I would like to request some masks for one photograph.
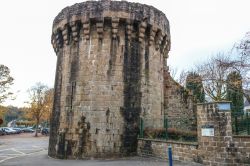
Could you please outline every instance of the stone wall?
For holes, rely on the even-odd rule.
[[[196,109],[193,100],[193,96],[183,87],[174,80],[173,79],[167,71],[164,76],[166,81],[164,85],[165,85],[164,90],[165,96],[164,94],[165,106],[165,114],[167,114],[168,122],[168,127],[171,128],[175,128],[185,130],[196,130]]]
[[[171,145],[172,149],[172,154],[173,160],[187,161],[190,162],[196,161],[197,157],[197,152],[198,144],[196,143],[179,142],[171,141],[156,140],[148,139],[140,139],[139,137],[138,146],[138,155],[142,156],[153,157],[159,157],[163,159],[168,159],[168,146]]]
[[[198,105],[197,116],[198,128],[197,132],[198,130],[199,151],[198,152],[201,163],[207,165],[211,164],[215,164],[220,165],[218,164],[222,162],[222,159],[224,159],[223,154],[226,154],[226,147],[229,146],[229,142],[232,141],[232,132],[231,119],[231,115],[230,110],[224,111],[220,111],[217,107],[217,103],[212,103],[210,104],[206,104]],[[211,126],[214,130],[214,136],[203,136],[202,133],[202,129],[207,126]]]
[[[198,143],[188,143],[168,141],[155,140],[143,139],[139,139],[138,154],[141,155],[151,155],[160,157],[166,159],[167,157],[167,153],[168,145],[172,145],[173,157],[174,160],[189,161],[199,163],[203,165],[208,165],[219,166],[223,165],[228,166],[250,166],[250,136],[233,136],[232,133],[231,118],[231,114],[230,110],[221,110],[218,105],[219,103],[209,103],[205,104],[199,104],[197,107],[197,119]],[[208,128],[213,130],[213,132],[206,133],[201,131]]]
[[[168,52],[170,48],[170,36],[168,20],[162,12],[151,6],[141,4],[122,1],[118,1],[102,0],[103,1],[89,1],[73,5],[62,10],[54,20],[52,34],[52,44],[58,59],[55,86],[55,98],[51,122],[51,129],[49,147],[49,155],[53,157],[64,158],[112,157],[122,155],[129,155],[136,153],[137,147],[138,121],[140,116],[150,117],[152,119],[162,117],[164,113],[164,94],[163,90],[164,84],[163,72],[167,70],[167,62]],[[156,121],[157,122],[150,125],[160,126],[162,122]]]
[[[233,136],[233,144],[230,145],[232,146],[227,147],[230,152],[230,157],[233,156],[231,159],[232,162],[237,163],[245,163],[245,165],[250,165],[250,136]],[[225,157],[227,157],[226,155]]]
[[[233,137],[232,133],[231,116],[231,110],[221,110],[219,107],[220,104],[229,104],[225,102],[226,103],[211,103],[198,105],[197,113],[198,129],[198,140],[199,144],[198,153],[198,157],[201,163],[205,165],[250,165],[250,155],[249,157],[250,151],[249,147],[250,137],[248,136],[237,136]],[[214,130],[214,136],[203,136],[201,131],[204,126],[213,126]]]

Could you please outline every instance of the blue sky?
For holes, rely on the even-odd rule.
[[[0,35],[0,63],[6,65],[10,68],[12,76],[16,79],[13,88],[14,93],[18,91],[16,100],[6,102],[5,105],[11,104],[15,106],[22,106],[28,99],[27,90],[37,82],[42,82],[53,88],[56,62],[56,57],[51,45],[50,40],[52,24],[54,17],[65,7],[81,1],[79,0],[45,0],[41,1],[37,0],[26,0],[22,1],[14,0],[0,1],[0,18],[1,22]],[[232,48],[233,44],[243,38],[246,32],[250,31],[250,12],[249,8],[250,4],[250,0],[135,0],[132,2],[139,2],[154,6],[165,13],[170,22],[171,40],[172,44],[168,63],[179,71],[185,69],[189,69],[196,63],[200,61],[205,60],[212,55],[222,51],[227,52]]]

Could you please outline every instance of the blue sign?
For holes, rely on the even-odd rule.
[[[217,103],[217,106],[218,110],[223,111],[230,111],[231,110],[231,106],[230,103]]]

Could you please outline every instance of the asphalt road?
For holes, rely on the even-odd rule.
[[[34,137],[34,134],[23,134],[19,135],[0,136],[0,166],[69,166],[67,165],[74,166],[168,166],[167,161],[157,160],[153,158],[147,158],[137,157],[127,158],[112,160],[64,160],[54,159],[47,156],[48,137],[41,136],[39,137]],[[197,164],[188,163],[184,163],[175,161],[174,166],[194,166]]]

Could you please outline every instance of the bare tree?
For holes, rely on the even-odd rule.
[[[183,70],[179,72],[181,73],[179,73],[177,68],[174,68],[170,66],[169,71],[170,74],[173,79],[182,86],[185,86],[186,80],[186,78],[189,73],[189,71]]]
[[[188,73],[192,72],[196,72],[201,76],[203,84],[204,89],[206,94],[211,100],[216,101],[226,100],[226,85],[228,85],[227,81],[227,77],[229,73],[235,72],[239,73],[242,77],[242,83],[243,88],[242,92],[246,99],[250,102],[250,89],[249,91],[250,83],[250,32],[248,32],[244,38],[239,42],[235,44],[231,52],[227,54],[223,53],[219,53],[202,63],[200,63],[191,71],[182,71],[178,78],[175,73],[175,80],[182,85],[185,85],[186,77]]]
[[[248,32],[243,39],[236,43],[235,44],[229,56],[225,59],[215,59],[224,67],[222,68],[227,68],[228,71],[232,72],[236,71],[238,73],[242,76],[242,82],[243,90],[242,92],[246,99],[250,102],[250,95],[249,91],[250,85],[250,32]]]
[[[221,63],[227,61],[228,57],[224,54],[222,53],[218,53],[216,56],[212,57],[207,61],[203,63],[196,65],[197,73],[201,76],[203,83],[203,85],[206,95],[212,99],[214,101],[218,101],[225,100],[226,94],[226,84],[227,76],[229,72],[229,68]]]

